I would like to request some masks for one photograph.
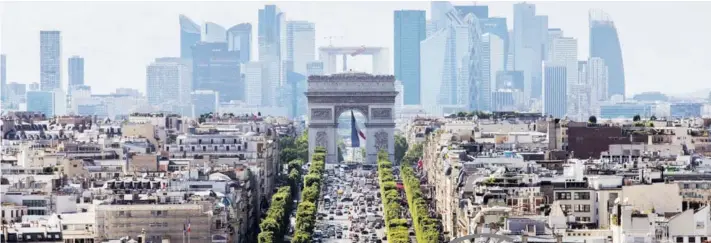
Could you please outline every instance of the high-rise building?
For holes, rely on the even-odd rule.
[[[227,30],[227,35],[228,51],[235,51],[239,52],[240,60],[241,63],[246,63],[251,61],[251,54],[252,32],[252,25],[249,23],[243,23],[234,26]]]
[[[624,66],[620,42],[615,24],[608,14],[600,10],[591,10],[589,14],[589,25],[590,49],[589,56],[603,59],[608,68],[608,97],[614,95],[625,95],[625,79]]]
[[[521,3],[514,4],[514,17],[513,38],[511,41],[513,44],[514,65],[514,70],[523,71],[525,88],[524,92],[526,99],[531,98],[539,98],[541,93],[541,64],[547,38],[548,22],[547,16],[542,16],[536,15],[536,11],[535,4]]]
[[[6,75],[6,55],[2,54],[4,55],[0,55],[0,93],[1,99],[0,99],[3,103],[8,101],[9,95],[7,84]]]
[[[259,56],[259,61],[265,61],[265,56],[270,55],[278,57],[280,53],[279,49],[280,47],[280,23],[279,16],[281,13],[279,9],[274,5],[265,5],[264,9],[259,9],[258,16],[258,34]]]
[[[226,29],[223,27],[215,23],[211,22],[206,22],[202,30],[201,37],[201,41],[204,42],[227,42]]]
[[[567,37],[557,37],[551,40],[551,45],[549,48],[551,55],[549,62],[550,63],[560,64],[565,66],[567,75],[566,82],[566,86],[567,90],[565,91],[568,98],[568,114],[577,114],[580,109],[578,99],[582,96],[578,84],[578,60],[577,56],[578,50],[577,40],[575,38]]]
[[[316,60],[315,28],[315,24],[307,21],[287,21],[287,54],[286,59],[290,65],[287,69],[305,76],[307,73],[307,64]]]
[[[484,73],[481,85],[478,90],[480,94],[482,102],[480,105],[480,110],[491,110],[492,99],[491,98],[492,92],[497,91],[497,73],[504,71],[505,65],[505,54],[506,56],[504,40],[500,37],[492,33],[485,33],[482,37],[483,46],[482,61],[482,69]]]
[[[518,90],[523,92],[524,88],[523,73],[520,71],[503,71],[496,73],[496,90],[503,89],[509,89]]]
[[[203,114],[210,113],[217,113],[218,111],[220,101],[218,92],[210,90],[196,90],[191,93],[192,97],[192,117],[198,117]]]
[[[547,116],[550,115],[556,118],[563,118],[567,111],[567,100],[566,93],[567,79],[566,66],[564,65],[548,63],[544,63],[543,66],[543,92],[542,96],[543,104],[543,115]]]
[[[19,104],[25,103],[27,89],[27,85],[14,82],[11,82],[6,85],[6,89],[5,94],[9,97],[3,102],[10,107],[15,108],[19,108]]]
[[[421,103],[420,95],[421,83],[420,68],[420,42],[424,40],[427,36],[426,21],[426,15],[425,11],[417,10],[400,10],[394,12],[394,56],[395,78],[403,83],[404,89],[404,104],[409,105],[416,105]]]
[[[509,36],[507,24],[507,19],[504,17],[491,17],[484,19],[480,19],[481,29],[482,33],[491,33],[497,36],[503,40],[504,44],[504,65],[506,65],[508,57],[509,43]]]
[[[484,19],[489,18],[489,9],[487,5],[460,5],[458,6],[454,6],[454,7],[458,12],[461,18],[463,19],[467,16],[465,15],[471,14],[475,15],[478,19]]]
[[[263,94],[263,106],[279,106],[282,102],[280,94],[282,90],[290,60],[285,60],[287,50],[286,46],[287,42],[286,37],[285,14],[281,12],[275,5],[264,5],[266,6],[258,11],[258,31],[259,61],[262,63],[264,70],[263,80],[264,78],[269,92]]]
[[[160,106],[161,110],[171,111],[179,114],[190,115],[187,108],[191,100],[190,92],[191,94],[192,77],[190,65],[188,61],[184,61],[179,58],[157,58],[154,62],[147,66],[146,71],[146,94],[149,104],[155,106]]]
[[[201,40],[201,30],[200,26],[191,20],[186,16],[181,14],[179,17],[180,31],[180,57],[184,59],[188,59],[192,58],[192,47]]]
[[[239,53],[229,51],[225,42],[216,42],[212,43],[204,42],[200,42],[194,46],[193,50],[192,67],[193,78],[192,79],[192,90],[213,90],[220,94],[220,101],[228,102],[234,100],[244,100],[244,85],[241,78]]]
[[[250,106],[262,106],[263,95],[265,87],[264,82],[264,69],[262,63],[258,62],[250,62],[242,65],[242,69],[244,74],[245,90],[245,103]]]
[[[60,31],[40,31],[40,87],[42,91],[53,91],[54,89],[61,88],[61,38]]]
[[[36,112],[40,112],[44,114],[48,117],[51,117],[55,115],[55,105],[54,103],[55,99],[54,92],[50,91],[27,91],[26,94],[27,107],[27,111]]]
[[[595,101],[599,102],[606,101],[610,97],[608,93],[609,75],[609,69],[604,60],[604,59],[597,57],[590,57],[586,63],[586,78],[587,84],[591,89],[591,101]]]
[[[68,62],[68,66],[69,86],[70,88],[77,85],[84,85],[84,58],[77,56],[73,56],[69,58]]]

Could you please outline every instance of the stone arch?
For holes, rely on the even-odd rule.
[[[395,99],[398,93],[394,86],[394,75],[373,75],[362,73],[347,73],[323,76],[309,76],[306,95],[308,102],[309,153],[312,154],[315,147],[325,145],[327,154],[326,163],[337,163],[337,129],[339,116],[350,110],[358,111],[365,116],[365,127],[361,128],[365,132],[366,163],[376,163],[379,149],[386,149],[390,155],[390,159],[394,161],[394,113]]]

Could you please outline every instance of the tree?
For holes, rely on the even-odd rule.
[[[597,124],[597,120],[596,116],[590,116],[588,120],[589,123],[593,124]]]
[[[636,122],[641,121],[641,116],[638,114],[633,117],[633,121]]]
[[[395,162],[401,162],[406,153],[408,149],[408,145],[405,137],[401,135],[397,134],[395,136],[395,152],[394,150],[395,156]]]

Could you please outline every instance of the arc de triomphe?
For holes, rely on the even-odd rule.
[[[327,150],[326,163],[339,163],[337,155],[337,138],[338,117],[345,112],[352,110],[361,112],[366,118],[364,131],[366,148],[366,163],[373,164],[377,163],[377,153],[381,150],[388,151],[390,160],[394,162],[394,111],[395,99],[398,93],[394,87],[395,78],[391,75],[373,75],[362,73],[343,73],[323,76],[309,76],[308,81],[308,88],[306,94],[308,102],[308,120],[309,158],[313,153],[315,147],[322,146]]]

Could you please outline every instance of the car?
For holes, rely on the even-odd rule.
[[[330,220],[334,220],[334,217],[333,216],[329,216],[328,220],[329,219]]]
[[[340,211],[336,211],[336,215],[338,216],[342,216],[343,214],[343,212],[339,210]]]
[[[334,214],[335,213],[334,210],[329,210],[329,214]]]

